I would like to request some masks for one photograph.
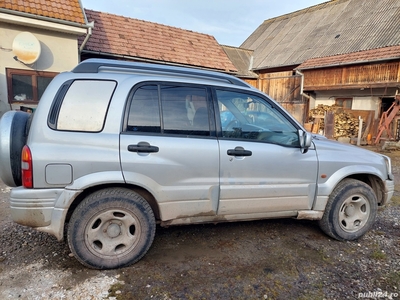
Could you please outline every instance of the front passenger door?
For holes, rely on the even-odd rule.
[[[311,209],[315,195],[317,174],[317,159],[315,151],[311,149],[303,154],[300,148],[298,129],[295,124],[288,119],[278,106],[256,95],[232,91],[216,90],[222,135],[219,140],[220,148],[220,202],[218,214],[223,215],[291,211],[296,216],[296,210]]]

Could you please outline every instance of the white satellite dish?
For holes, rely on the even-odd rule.
[[[21,61],[25,64],[32,64],[37,61],[41,53],[41,48],[40,43],[36,37],[32,33],[28,32],[21,32],[14,38],[12,46],[13,53],[15,54],[17,60]]]

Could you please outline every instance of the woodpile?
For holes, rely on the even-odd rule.
[[[359,122],[358,118],[356,118],[351,114],[347,112],[340,112],[342,113],[335,114],[334,135],[335,138],[344,137],[357,137],[359,128]]]
[[[337,139],[341,137],[347,137],[352,138],[357,137],[358,133],[359,122],[358,118],[353,116],[349,111],[345,110],[341,107],[336,106],[320,105],[315,108],[310,110],[309,116],[310,122],[319,124],[318,131],[325,128],[325,121],[324,121],[326,113],[330,112],[335,114],[334,115],[333,134],[333,138]]]

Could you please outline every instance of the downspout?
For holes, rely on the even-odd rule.
[[[309,104],[311,97],[308,95],[304,93],[304,74],[302,73],[298,70],[296,70],[296,74],[300,75],[301,77],[300,94],[301,95],[305,97],[309,100],[308,103],[308,110],[309,108]],[[306,119],[309,112],[307,112],[307,115],[303,115],[303,126],[305,121],[306,123]]]
[[[250,58],[249,66],[248,70],[251,71],[252,71],[253,67],[253,64],[254,58],[252,54]]]
[[[94,21],[87,23],[88,28],[87,29],[87,34],[79,49],[79,61],[81,57],[81,54],[87,42],[91,36],[92,34],[92,30],[94,27]]]
[[[301,77],[301,83],[300,90],[300,94],[308,99],[312,98],[309,95],[305,94],[303,89],[304,87],[304,74],[302,73],[298,70],[296,70],[296,74],[300,75]]]

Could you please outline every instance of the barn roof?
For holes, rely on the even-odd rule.
[[[256,78],[258,77],[255,73],[251,71],[252,67],[253,59],[253,50],[251,50],[235,47],[223,45],[221,46],[229,58],[238,70],[236,74],[234,74],[240,77],[252,78]]]
[[[254,50],[254,69],[262,69],[294,65],[298,65],[310,59],[340,55],[393,46],[400,45],[400,1],[396,0],[333,0],[288,14],[264,21],[244,42],[241,47]]]
[[[132,59],[143,59],[167,63],[172,63],[219,70],[229,72],[237,72],[236,68],[229,59],[224,51],[213,36],[196,32],[160,24],[112,14],[85,9],[88,21],[95,21],[93,33],[84,48],[84,52],[97,53],[105,55],[112,55]]]
[[[300,70],[329,67],[352,64],[371,63],[378,61],[387,61],[396,59],[400,59],[400,45],[396,46],[392,46],[381,48],[363,51],[355,52],[352,53],[325,57],[309,59],[296,68]]]
[[[81,24],[86,24],[84,12],[79,0],[53,0],[49,1],[37,0],[4,0],[0,2],[0,8],[18,12],[40,16],[50,18],[57,20],[61,20]]]

